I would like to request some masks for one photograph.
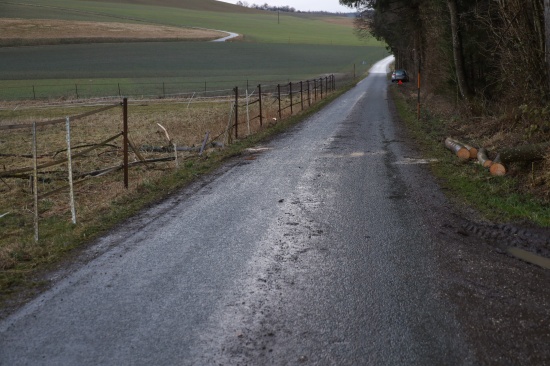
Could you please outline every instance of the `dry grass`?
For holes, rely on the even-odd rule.
[[[50,42],[57,43],[68,40],[78,40],[82,42],[97,41],[103,39],[111,41],[144,40],[152,40],[156,39],[167,40],[209,40],[224,37],[225,33],[209,30],[189,28],[183,28],[153,25],[107,22],[72,21],[43,19],[0,19],[0,45],[23,44],[44,44]]]
[[[130,102],[128,110],[129,134],[136,146],[169,146],[163,130],[159,127],[158,122],[168,130],[171,140],[179,146],[201,146],[206,132],[210,132],[210,142],[225,143],[223,148],[209,144],[208,150],[200,158],[196,152],[178,152],[178,167],[174,161],[131,166],[129,170],[129,188],[124,188],[122,170],[95,177],[83,173],[123,165],[123,143],[120,137],[106,145],[100,146],[79,158],[74,155],[84,150],[83,145],[94,145],[122,131],[122,108],[113,101],[62,101],[45,104],[36,101],[4,103],[0,112],[0,126],[13,125],[26,125],[34,121],[50,121],[78,115],[98,109],[98,104],[108,104],[114,108],[80,119],[73,119],[71,130],[72,165],[76,183],[75,187],[76,225],[71,223],[68,183],[68,168],[66,163],[38,170],[38,207],[40,238],[37,244],[34,239],[34,196],[31,182],[32,172],[5,175],[9,171],[32,166],[32,128],[0,130],[0,170],[4,175],[0,180],[0,318],[7,307],[14,306],[41,289],[40,273],[68,258],[74,249],[83,247],[87,242],[151,204],[194,180],[197,176],[216,168],[227,158],[241,153],[243,149],[299,121],[300,117],[290,118],[289,98],[282,96],[283,122],[278,122],[278,99],[266,93],[262,98],[263,126],[259,125],[259,105],[256,98],[251,99],[249,107],[250,124],[248,123],[245,99],[239,99],[239,141],[234,140],[234,128],[228,129],[228,125],[234,123],[232,107],[233,98],[204,99],[136,100]],[[37,127],[37,147],[38,163],[43,164],[66,156],[66,142],[65,123]],[[338,92],[320,102],[312,99],[311,109],[306,99],[303,106],[312,113],[342,92]],[[145,159],[173,157],[174,151],[159,153],[139,151]],[[299,96],[294,96],[294,115],[301,111]],[[138,155],[130,150],[129,163],[139,161]],[[61,191],[46,196],[42,195],[61,187]]]
[[[128,109],[130,138],[137,147],[149,146],[168,147],[169,143],[159,124],[166,128],[172,141],[179,146],[201,146],[206,132],[210,132],[210,142],[226,143],[228,136],[227,130],[232,100],[222,99],[215,101],[197,101],[190,103],[186,100],[158,101],[131,101]],[[141,188],[154,185],[168,173],[177,170],[175,161],[135,166],[131,168],[129,174],[129,190],[124,189],[122,173],[117,172],[97,177],[89,177],[86,173],[123,164],[122,137],[110,143],[73,160],[73,173],[78,183],[75,188],[76,211],[78,224],[76,229],[60,229],[82,231],[77,234],[82,236],[87,226],[117,203],[139,194]],[[15,270],[22,262],[46,256],[44,249],[33,244],[33,199],[31,179],[32,171],[11,175],[0,179],[0,215],[10,212],[0,219],[2,230],[0,241],[0,271]],[[73,156],[90,145],[94,145],[122,132],[122,107],[118,107],[75,121],[71,125],[71,144]],[[3,130],[0,139],[0,169],[5,172],[21,168],[32,167],[32,128]],[[81,114],[99,108],[95,106],[61,106],[39,107],[34,102],[22,106],[0,110],[0,125],[26,124]],[[66,157],[66,140],[65,124],[37,127],[37,152],[39,165]],[[39,214],[41,225],[48,227],[48,222],[69,223],[71,219],[68,188],[39,200]],[[68,187],[68,166],[65,163],[40,170],[38,174],[38,194],[42,195],[61,187]],[[259,115],[258,103],[250,105],[250,135],[260,131],[277,113],[275,99],[263,97],[264,126],[259,126],[259,119],[253,119]],[[245,107],[240,107],[239,112],[239,138],[249,134]],[[161,153],[141,151],[141,155],[146,159],[175,156],[173,152]],[[197,152],[178,152],[178,162],[184,166],[186,159],[197,157]],[[137,162],[139,158],[135,152],[130,151],[129,162]],[[218,150],[210,144],[206,156]],[[240,103],[245,104],[244,98]]]

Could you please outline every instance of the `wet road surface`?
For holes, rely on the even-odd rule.
[[[389,83],[384,73],[388,60],[384,60],[366,80],[305,122],[222,169],[218,173],[141,214],[102,239],[90,249],[97,257],[60,280],[49,290],[0,323],[0,365],[152,365],[234,365],[239,364],[262,365],[378,365],[477,364],[478,353],[468,336],[459,305],[450,301],[448,275],[439,266],[442,240],[432,233],[424,197],[419,199],[410,183],[427,172],[405,146],[392,117],[386,94]]]

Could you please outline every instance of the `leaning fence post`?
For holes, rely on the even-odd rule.
[[[75,90],[76,98],[79,99],[78,88],[77,84],[75,84]]]
[[[38,204],[38,181],[37,176],[38,170],[37,165],[38,167],[37,160],[37,147],[36,126],[36,122],[33,122],[33,137],[32,141],[33,147],[32,146],[33,160],[33,181],[34,203],[34,238],[36,244],[39,240],[39,227]]]
[[[126,97],[123,100],[123,152],[124,158],[123,156],[124,174],[124,186],[127,190],[129,184],[128,174],[128,163],[129,165],[128,158],[128,101]]]
[[[32,88],[33,92],[33,99],[36,100],[35,86],[33,84]]]
[[[259,116],[260,122],[260,126],[264,125],[263,124],[262,106],[262,97],[261,84],[258,85],[259,99],[259,112],[260,112]]]
[[[238,91],[238,87],[236,87],[234,88],[235,94],[235,138],[237,141],[238,137],[238,98],[239,96]]]
[[[67,115],[66,120],[66,131],[67,153],[68,179],[69,181],[69,193],[72,223],[76,225],[76,214],[74,196],[73,176],[72,165],[71,138],[70,123],[70,119]]]
[[[202,144],[199,152],[199,156],[202,156],[203,152],[205,151],[206,145],[208,141],[210,132],[206,132],[205,137]]]
[[[225,130],[224,135],[224,140],[229,146],[232,142],[232,132],[231,134],[232,124],[231,126],[233,115],[234,117],[233,109],[235,106],[234,100],[233,102],[231,102],[229,117],[227,127]]]
[[[250,97],[248,93],[248,85],[245,93],[246,97],[246,115],[247,121],[248,135],[252,134],[251,133],[250,124],[249,103],[249,99]],[[248,84],[248,80],[247,79],[247,84]]]

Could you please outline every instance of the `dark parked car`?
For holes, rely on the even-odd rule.
[[[393,84],[393,82],[397,82],[401,80],[403,82],[409,82],[409,77],[408,73],[405,70],[401,69],[400,69],[393,71],[391,80]]]

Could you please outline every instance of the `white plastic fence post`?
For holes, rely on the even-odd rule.
[[[37,181],[38,183],[37,174],[37,145],[36,126],[36,122],[33,122],[33,138],[32,142],[33,162],[33,169],[34,173],[33,180],[34,202],[34,235],[35,243],[38,243],[39,239],[39,225],[38,202],[38,190]]]
[[[70,203],[72,219],[72,223],[76,225],[76,214],[74,198],[73,174],[72,169],[71,144],[70,118],[66,116],[66,130],[67,152],[68,176],[69,180],[70,196]]]

